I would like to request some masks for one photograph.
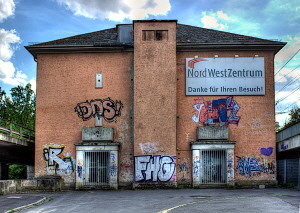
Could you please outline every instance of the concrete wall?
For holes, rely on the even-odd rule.
[[[122,53],[103,53],[61,54],[39,54],[37,58],[38,64],[37,74],[36,129],[35,174],[38,177],[46,175],[61,175],[66,183],[74,186],[76,164],[74,144],[81,143],[81,132],[83,127],[95,127],[94,117],[92,116],[95,110],[89,106],[92,99],[100,99],[106,103],[106,108],[113,101],[115,105],[122,103],[123,108],[115,106],[117,109],[109,111],[104,109],[103,120],[103,127],[110,127],[114,128],[114,140],[121,143],[119,179],[120,184],[125,184],[133,181],[133,155],[132,157],[133,145],[131,139],[131,111],[132,107],[131,82],[131,74],[133,54],[129,52]],[[96,77],[97,72],[102,72],[103,76],[103,89],[95,89]],[[106,119],[112,122],[106,122],[105,117]],[[88,112],[84,111],[88,108]]]
[[[202,126],[203,122],[195,123],[192,119],[193,114],[195,114],[193,106],[202,102],[216,100],[222,98],[226,98],[226,96],[185,96],[185,59],[197,56],[205,58],[212,58],[217,54],[219,58],[226,57],[233,57],[238,54],[241,57],[254,57],[255,54],[265,58],[265,86],[266,92],[265,96],[233,96],[240,108],[236,116],[241,116],[238,125],[229,124],[229,141],[236,141],[234,154],[235,176],[236,183],[246,184],[250,181],[265,180],[273,182],[276,181],[276,159],[275,152],[276,148],[275,137],[274,93],[274,79],[273,67],[274,52],[244,51],[213,51],[211,52],[177,52],[177,76],[178,80],[177,95],[178,127],[177,165],[177,180],[179,184],[190,184],[192,179],[192,155],[189,142],[197,140],[197,126]],[[244,171],[248,170],[243,165],[249,168],[254,168],[256,164],[262,168],[260,172],[253,172],[250,174]],[[269,157],[264,154],[269,153],[273,151]]]
[[[38,190],[45,191],[43,190],[50,191],[59,191],[64,188],[63,183],[60,179],[50,178],[51,179],[44,178],[46,179],[26,180],[1,180],[0,183],[0,195],[11,193],[16,193],[30,191],[34,191]]]

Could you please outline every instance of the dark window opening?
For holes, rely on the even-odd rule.
[[[153,40],[160,41],[165,41],[163,40],[167,41],[168,39],[168,31],[166,30],[143,30],[142,33],[142,40],[145,41],[155,41]]]

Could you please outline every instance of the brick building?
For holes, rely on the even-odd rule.
[[[198,187],[210,185],[276,184],[276,175],[274,95],[274,55],[286,44],[284,43],[180,24],[175,20],[139,20],[127,25],[118,25],[114,28],[75,36],[25,47],[37,62],[36,136],[35,169],[35,176],[60,175],[67,187],[89,187],[158,186],[189,186]]]

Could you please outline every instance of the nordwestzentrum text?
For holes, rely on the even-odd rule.
[[[263,75],[263,71],[261,70],[246,70],[244,69],[240,70],[226,69],[222,70],[210,69],[205,68],[204,70],[200,70],[188,69],[188,78],[215,78],[213,77],[222,78],[248,78],[246,77],[253,78],[260,78],[264,77]]]

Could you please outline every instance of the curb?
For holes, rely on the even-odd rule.
[[[37,205],[40,205],[48,200],[48,198],[47,197],[43,197],[43,198],[33,203],[29,204],[23,206],[8,210],[9,211],[3,212],[6,213],[11,213],[16,212],[30,208]]]

